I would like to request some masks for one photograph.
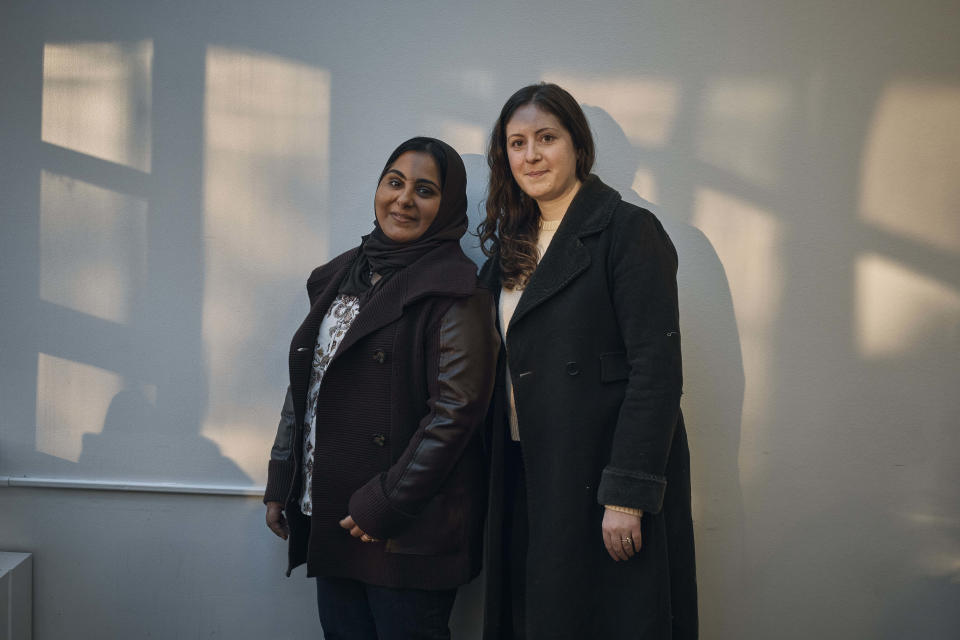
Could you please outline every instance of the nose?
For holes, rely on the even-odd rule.
[[[400,191],[397,198],[397,202],[401,207],[406,208],[412,206],[414,202],[414,185],[408,185]]]
[[[538,146],[535,141],[527,145],[525,149],[524,160],[529,163],[536,162],[540,157]]]

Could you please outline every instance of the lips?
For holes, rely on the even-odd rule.
[[[525,174],[527,177],[534,178],[540,177],[544,175],[549,171],[547,170],[540,170],[542,171],[529,172]]]
[[[393,220],[399,224],[405,224],[412,223],[416,222],[416,218],[402,213],[391,212],[389,215]]]

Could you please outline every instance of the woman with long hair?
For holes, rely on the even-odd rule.
[[[486,565],[485,638],[574,639],[592,638],[685,639],[698,635],[688,447],[680,406],[682,379],[676,279],[677,256],[670,239],[653,213],[627,203],[593,173],[594,146],[588,122],[573,96],[558,86],[544,83],[523,87],[507,100],[492,130],[488,152],[490,175],[485,217],[478,230],[487,259],[479,278],[495,295],[504,350],[492,407],[489,440],[492,453]]]

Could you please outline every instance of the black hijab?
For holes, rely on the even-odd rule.
[[[378,285],[386,281],[396,272],[412,264],[431,251],[450,242],[458,243],[468,227],[465,167],[457,151],[441,140],[425,137],[415,137],[404,142],[391,153],[380,175],[380,181],[400,155],[409,151],[425,152],[432,156],[437,163],[441,180],[441,199],[437,216],[422,235],[413,241],[402,243],[392,240],[384,233],[375,217],[373,232],[363,237],[359,253],[339,286],[339,293],[358,296],[366,298],[372,286],[370,278],[372,271],[381,275]]]

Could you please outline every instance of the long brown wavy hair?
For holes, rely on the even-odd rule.
[[[522,106],[532,104],[556,117],[570,134],[576,154],[576,172],[579,180],[586,180],[595,160],[594,142],[588,122],[578,103],[567,91],[555,84],[541,82],[521,88],[510,97],[504,105],[491,133],[487,154],[487,160],[490,170],[485,219],[476,227],[483,253],[489,258],[499,252],[502,285],[509,289],[523,287],[537,266],[537,241],[540,213],[537,203],[522,191],[513,176],[507,155],[506,138],[506,127],[516,110]]]

